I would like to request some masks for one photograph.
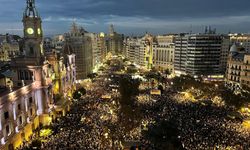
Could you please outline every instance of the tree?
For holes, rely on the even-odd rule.
[[[138,95],[139,93],[140,80],[138,79],[132,79],[132,77],[130,76],[126,76],[121,78],[119,83],[120,85],[120,90],[119,88],[121,95],[120,103],[123,104],[129,105],[134,103],[133,98],[134,97]]]
[[[141,112],[139,108],[135,105],[135,97],[139,94],[139,90],[140,80],[136,79],[132,79],[132,77],[130,76],[123,76],[120,80],[120,84],[119,89],[121,96],[119,99],[120,105],[121,103],[121,108],[119,114],[119,121],[125,129],[127,131],[129,131],[135,127],[141,121],[139,121],[141,117]]]
[[[158,85],[158,90],[162,91],[161,92],[162,94],[163,90],[164,90],[162,85]]]
[[[161,77],[161,74],[159,72],[155,72],[151,71],[149,73],[148,71],[145,75],[146,78],[149,79],[155,79],[159,81]]]
[[[167,76],[171,74],[170,70],[168,69],[167,68],[164,72]]]
[[[73,98],[76,99],[80,99],[81,97],[82,96],[86,94],[86,89],[82,87],[80,88],[73,93]]]
[[[106,63],[109,67],[111,64],[111,60],[107,60]]]
[[[98,75],[95,73],[91,73],[86,76],[92,80],[93,79]]]
[[[220,94],[222,98],[225,102],[228,105],[233,106],[238,109],[239,109],[245,105],[246,104],[250,102],[250,98],[249,93],[242,91],[241,94],[237,94],[237,96],[232,90],[224,88],[224,89],[219,92],[221,92]]]
[[[171,149],[169,150],[178,149],[182,149],[181,146],[181,144],[178,138],[179,132],[178,128],[177,127],[177,121],[173,119],[171,119],[167,121],[165,120],[158,120],[156,124],[149,126],[148,131],[144,131],[143,133],[144,137],[152,143],[155,147],[155,149],[161,150],[162,149]]]
[[[77,91],[76,90],[73,94],[73,99],[80,99],[81,98],[81,94]]]
[[[81,95],[85,95],[86,93],[86,89],[82,87],[78,89],[78,93],[79,91]]]
[[[180,75],[182,76],[173,78],[173,87],[179,90],[185,90],[191,88],[191,87],[196,88],[203,88],[203,83],[197,80],[191,76],[187,75]],[[204,85],[205,87],[205,84]]]
[[[137,69],[135,68],[128,67],[127,70],[128,75],[129,74],[133,74],[137,72]]]

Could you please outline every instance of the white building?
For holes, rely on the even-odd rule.
[[[182,74],[188,74],[193,76],[216,77],[223,78],[220,76],[224,76],[226,68],[227,61],[227,57],[229,52],[229,48],[230,44],[227,36],[216,34],[212,32],[200,34],[194,34],[180,35],[176,37],[175,52],[174,68],[177,75]]]
[[[143,67],[147,67],[148,64],[150,64],[157,69],[163,70],[164,69],[168,69],[171,71],[173,70],[174,52],[174,47],[175,49],[174,42],[174,35],[161,36],[157,36],[155,37],[151,35],[147,34],[145,36],[138,38],[140,37],[127,38],[125,42],[126,44],[126,57],[131,61]]]
[[[175,43],[174,45],[175,36],[173,35],[167,35],[165,36],[157,36],[156,39],[157,43],[153,48],[153,55],[154,53],[153,61],[154,67],[155,67],[161,70],[168,69],[171,73],[173,70],[174,55]]]

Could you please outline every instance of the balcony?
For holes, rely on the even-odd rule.
[[[12,91],[9,90],[5,92],[0,94],[0,105],[4,105],[3,104],[8,102],[9,101],[13,102],[14,101],[15,101],[21,97],[28,94],[29,93],[34,90],[38,87],[42,85],[41,84],[40,82],[33,82],[32,84],[22,87],[14,88],[14,90]]]

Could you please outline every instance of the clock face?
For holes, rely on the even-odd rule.
[[[37,32],[40,36],[41,32],[41,30],[42,29],[38,28]]]
[[[28,28],[27,31],[27,33],[31,35],[32,33],[33,35],[34,31],[32,28]]]

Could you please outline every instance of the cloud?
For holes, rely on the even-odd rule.
[[[23,31],[23,29],[21,28],[15,28],[11,29],[4,29],[7,31]]]
[[[242,0],[238,1],[234,0],[172,0],[43,0],[41,1],[36,1],[37,8],[43,19],[44,32],[48,31],[51,34],[62,32],[67,32],[71,23],[75,20],[92,32],[97,32],[107,30],[109,24],[113,23],[120,32],[130,33],[133,32],[142,32],[149,29],[153,32],[183,32],[189,30],[191,25],[195,28],[200,28],[205,25],[212,25],[219,28],[219,32],[226,32],[230,29],[239,32],[248,32],[250,27],[250,8],[249,10],[250,0]],[[1,20],[0,25],[0,32],[5,32],[13,24],[23,25],[21,24],[22,14],[26,4],[24,0],[1,0],[2,5],[0,5],[0,16]],[[15,26],[12,28],[20,28]]]
[[[52,21],[52,16],[50,16],[43,19],[44,22],[48,22]]]

